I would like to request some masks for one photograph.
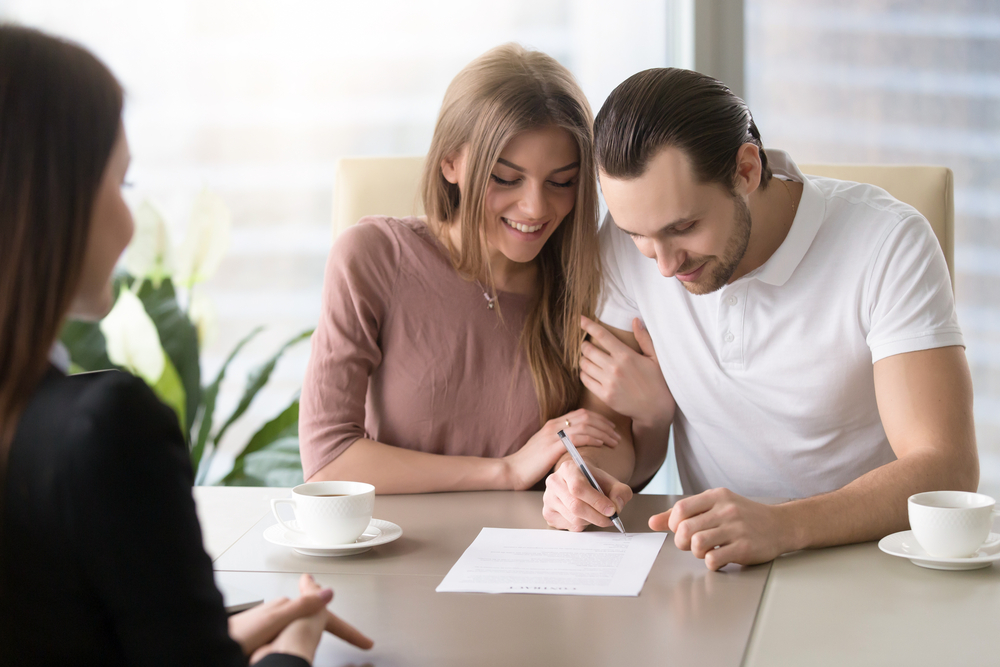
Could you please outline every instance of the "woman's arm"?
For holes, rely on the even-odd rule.
[[[440,455],[410,450],[365,437],[366,398],[370,377],[383,360],[383,326],[394,297],[401,258],[400,241],[385,221],[371,219],[346,230],[337,240],[328,259],[324,281],[322,314],[313,338],[310,357],[302,389],[299,429],[304,476],[309,480],[342,479],[372,483],[381,494],[500,489],[528,489],[545,476],[563,450],[556,435],[557,425],[569,420],[583,445],[617,444],[613,423],[596,415],[563,416],[548,423],[517,452],[501,459],[467,456]]]
[[[547,474],[565,451],[556,433],[564,429],[577,446],[589,449],[603,446],[613,448],[618,444],[619,436],[612,421],[595,412],[580,409],[549,421],[517,452],[502,458],[441,455],[404,449],[363,438],[356,440],[346,450],[311,477],[309,481],[345,479],[373,484],[378,494],[393,494],[477,490],[522,490],[531,488]]]
[[[80,573],[99,600],[127,662],[133,665],[247,665],[247,656],[230,636],[222,598],[214,583],[211,561],[204,550],[191,490],[193,477],[186,447],[174,413],[160,402],[143,381],[121,372],[107,372],[92,382],[72,410],[66,433],[72,444],[70,460],[62,462],[67,478],[60,491],[69,537],[78,555]],[[266,665],[305,665],[299,657],[273,655],[267,658]]]

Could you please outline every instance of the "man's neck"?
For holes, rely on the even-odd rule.
[[[752,221],[750,237],[746,252],[730,281],[735,281],[762,266],[776,251],[784,241],[791,227],[801,199],[803,188],[803,183],[785,181],[773,176],[766,189],[759,188],[750,195],[748,204]]]

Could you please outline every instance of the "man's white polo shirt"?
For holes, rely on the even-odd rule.
[[[945,259],[930,225],[916,210],[873,186],[804,175],[783,151],[766,151],[775,176],[804,183],[803,193],[789,234],[771,258],[758,269],[709,295],[691,295],[676,278],[662,277],[654,260],[644,257],[608,215],[600,232],[605,275],[601,320],[614,327],[631,331],[633,317],[639,317],[650,331],[665,379],[678,404],[673,433],[680,479],[686,494],[724,486],[744,496],[799,498],[838,489],[863,474],[895,459],[881,423],[875,397],[873,363],[891,355],[964,343],[955,313],[953,294]]]

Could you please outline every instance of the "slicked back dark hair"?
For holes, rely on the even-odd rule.
[[[685,152],[700,183],[718,183],[732,193],[736,182],[737,153],[744,144],[751,143],[758,147],[762,164],[761,189],[766,188],[772,176],[757,127],[745,102],[718,80],[693,71],[675,68],[654,68],[637,73],[619,85],[609,96],[595,119],[596,156],[599,169],[612,178],[627,180],[641,176],[654,156],[665,147],[675,147]]]

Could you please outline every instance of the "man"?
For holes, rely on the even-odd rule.
[[[636,74],[613,91],[595,121],[599,176],[609,213],[600,233],[605,274],[601,324],[583,322],[593,344],[584,345],[581,377],[587,391],[582,405],[609,414],[636,442],[613,449],[585,448],[607,496],[590,489],[571,463],[561,462],[547,481],[544,516],[555,527],[581,531],[588,523],[608,525],[606,516],[632,496],[628,485],[643,482],[661,458],[668,428],[673,425],[679,473],[687,497],[649,521],[650,528],[675,532],[675,545],[705,559],[708,568],[764,562],[786,552],[876,539],[907,527],[906,499],[910,494],[935,489],[976,490],[979,472],[972,417],[972,389],[946,263],[928,222],[916,211],[873,186],[804,176],[785,153],[765,150],[747,106],[718,81],[690,71],[658,68]],[[748,497],[791,499],[774,505],[750,501]]]

